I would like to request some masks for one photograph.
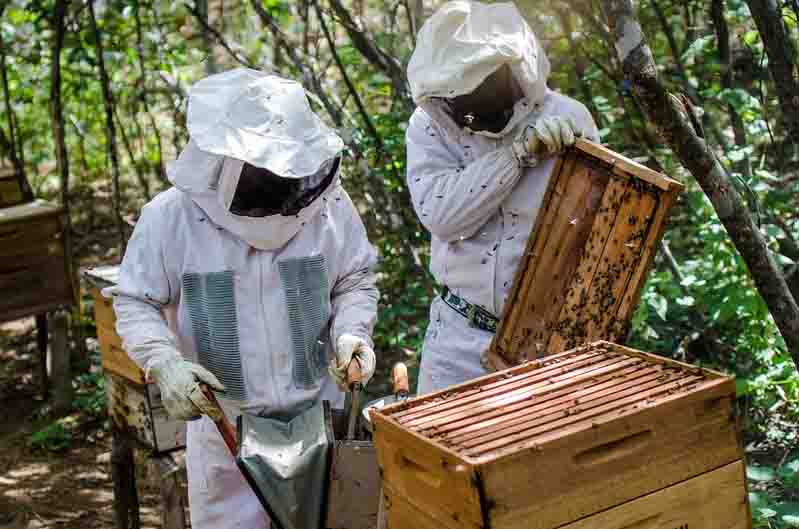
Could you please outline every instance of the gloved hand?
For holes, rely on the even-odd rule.
[[[343,334],[338,339],[336,345],[336,366],[331,365],[329,369],[331,375],[335,378],[338,385],[343,391],[349,391],[349,387],[347,383],[347,370],[349,365],[353,358],[357,358],[360,365],[362,378],[362,384],[366,385],[373,375],[376,367],[376,356],[370,345],[364,339],[348,334]]]
[[[212,373],[200,365],[186,360],[179,356],[171,356],[166,358],[153,360],[148,367],[147,378],[156,381],[160,390],[162,399],[168,415],[173,419],[184,420],[198,419],[200,415],[207,415],[213,418],[218,410],[204,395],[200,386],[201,381],[217,391],[224,391],[225,387]]]
[[[540,160],[556,155],[575,143],[576,138],[583,136],[582,131],[578,129],[570,118],[556,117],[548,117],[540,120],[521,131],[514,141],[513,150],[517,158],[522,165],[530,167],[536,166]]]

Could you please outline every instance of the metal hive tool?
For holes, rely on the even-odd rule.
[[[280,275],[286,299],[294,358],[293,375],[296,385],[305,388],[313,386],[322,376],[328,365],[326,341],[323,336],[328,324],[330,315],[328,274],[324,255],[283,260],[279,264]]]
[[[506,377],[455,391],[423,404],[412,402],[383,411],[402,426],[453,451],[468,460],[479,461],[529,448],[635,410],[655,406],[676,395],[702,389],[703,385],[715,381],[706,372],[685,366],[660,363],[644,357],[626,354],[608,346],[584,347],[522,366]]]
[[[183,294],[186,299],[194,333],[200,363],[216,375],[226,388],[226,397],[238,400],[246,400],[247,394],[242,369],[233,281],[233,273],[228,271],[202,274],[198,273],[188,273],[183,276]]]

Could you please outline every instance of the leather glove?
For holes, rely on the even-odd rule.
[[[212,373],[200,365],[186,360],[179,356],[153,360],[147,370],[147,378],[156,381],[160,390],[162,399],[168,415],[173,419],[184,420],[198,419],[200,415],[207,415],[213,418],[217,413],[218,409],[205,397],[200,386],[201,381],[217,391],[224,391],[225,387]]]
[[[513,142],[513,151],[522,166],[534,167],[543,159],[559,154],[574,144],[577,138],[583,136],[582,131],[578,129],[570,118],[556,117],[548,117],[540,120],[522,130]]]
[[[343,334],[338,339],[336,345],[336,366],[331,365],[329,369],[330,373],[335,379],[340,389],[344,391],[349,391],[349,386],[347,383],[347,370],[349,365],[353,358],[357,358],[360,365],[362,378],[362,384],[366,385],[373,375],[375,371],[376,363],[376,356],[370,345],[364,339],[348,334]]]

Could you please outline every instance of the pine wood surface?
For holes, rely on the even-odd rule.
[[[90,291],[94,300],[94,311],[98,338],[101,349],[101,364],[104,370],[111,372],[136,384],[145,384],[144,372],[128,355],[123,346],[122,341],[116,332],[116,321],[112,300],[103,296],[99,288],[90,285]]]
[[[599,145],[580,140],[576,147],[558,160],[516,276],[494,339],[489,350],[484,355],[486,364],[496,369],[503,369],[546,354],[552,354],[598,339],[620,342],[624,340],[635,307],[671,207],[682,187],[680,183],[661,175]]]
[[[606,342],[598,342],[479,378],[458,386],[371,412],[388,507],[390,527],[422,512],[431,526],[553,529],[691,479],[743,459],[735,410],[735,385],[732,377]]]

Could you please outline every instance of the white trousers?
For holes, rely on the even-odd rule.
[[[192,529],[270,529],[270,522],[260,502],[242,474],[213,422],[206,417],[188,423],[186,458],[190,515]]]
[[[488,373],[481,367],[480,356],[488,348],[493,337],[493,333],[471,326],[467,319],[446,304],[440,297],[436,297],[431,305],[429,325],[425,337],[422,351],[417,394],[429,393],[482,376]]]

